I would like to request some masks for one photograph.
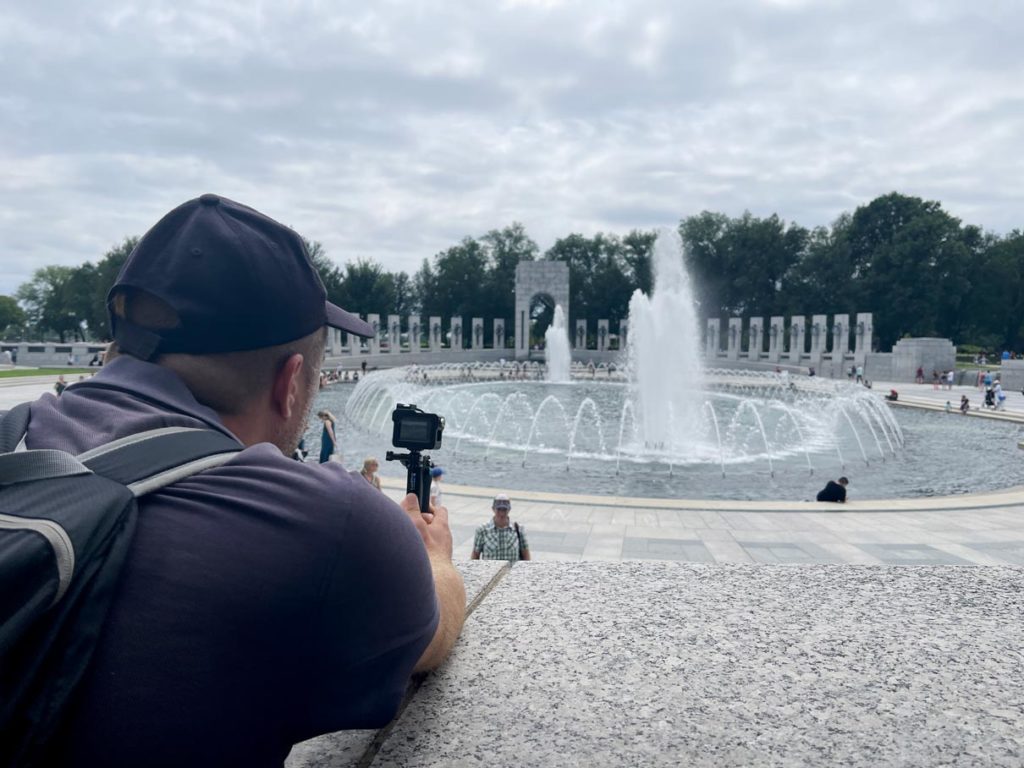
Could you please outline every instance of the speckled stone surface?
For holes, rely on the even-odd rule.
[[[935,567],[715,565],[645,562],[519,563],[506,574],[473,615],[449,663],[428,677],[374,757],[373,766],[526,765],[855,766],[1024,765],[1024,569],[1009,567]]]
[[[303,742],[294,746],[285,764],[287,768],[343,768],[356,765],[370,746],[377,732],[373,730],[355,730],[328,734]],[[490,561],[460,561],[455,563],[464,579],[468,606],[484,590],[494,577],[506,564],[502,562]]]

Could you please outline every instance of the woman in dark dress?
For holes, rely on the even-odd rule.
[[[337,443],[336,437],[335,426],[336,421],[334,416],[328,411],[323,410],[317,414],[323,423],[323,428],[321,438],[321,445],[319,463],[326,463],[335,452]]]

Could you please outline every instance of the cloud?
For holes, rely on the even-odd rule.
[[[570,232],[617,232],[663,225],[708,208],[736,215],[747,209],[814,226],[892,189],[941,201],[952,214],[998,232],[1020,227],[1024,67],[1016,48],[1024,23],[1009,2],[974,7],[953,1],[903,3],[781,0],[688,5],[661,0],[590,2],[527,0],[401,3],[239,2],[135,5],[101,0],[21,5],[0,10],[0,248],[0,293],[11,293],[40,266],[94,261],[126,235],[140,234],[179,202],[211,190],[253,205],[316,240],[338,261],[365,256],[407,271],[460,239],[520,221],[543,248]]]

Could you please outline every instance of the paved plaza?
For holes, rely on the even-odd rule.
[[[535,560],[671,561],[697,563],[782,564],[986,565],[1024,565],[1024,488],[1017,477],[1008,477],[1006,490],[983,494],[891,500],[852,501],[843,506],[801,501],[752,502],[624,498],[515,491],[513,518],[525,526]],[[469,558],[474,529],[490,517],[490,501],[497,489],[444,484],[444,498],[450,512],[457,557]],[[930,385],[878,383],[874,389],[880,397],[894,387],[901,393],[898,406],[943,409],[947,399],[957,404],[964,393],[977,405],[982,395],[974,386],[936,390]],[[0,408],[6,408],[50,390],[55,376],[0,380]],[[976,412],[967,418],[1003,418],[1024,422],[1024,394],[1010,392],[1004,413]],[[397,500],[404,487],[397,479],[384,478],[386,492]],[[947,418],[965,418],[955,413]]]

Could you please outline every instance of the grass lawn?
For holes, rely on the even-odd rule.
[[[66,376],[85,374],[96,372],[99,368],[77,367],[68,366],[63,368],[21,368],[17,369],[0,371],[0,379],[22,377],[45,376],[51,375],[56,376],[62,374]]]

